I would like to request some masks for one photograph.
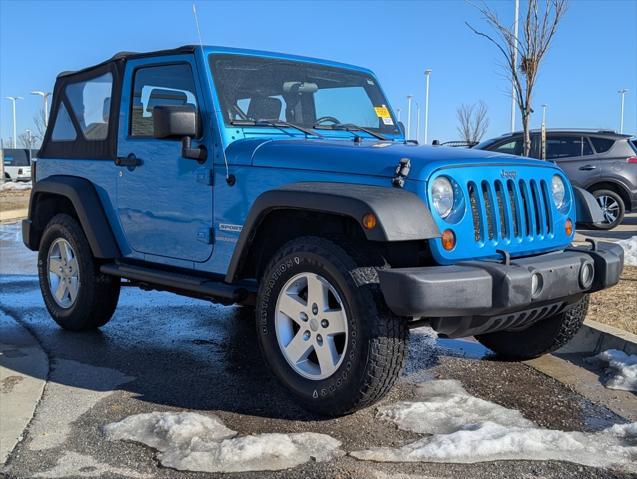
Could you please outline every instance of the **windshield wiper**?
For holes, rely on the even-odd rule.
[[[328,129],[338,130],[342,130],[350,132],[361,131],[366,133],[380,140],[384,141],[389,140],[384,135],[375,132],[367,128],[351,123],[341,123],[328,126],[314,125],[315,129],[317,127]]]
[[[232,120],[230,123],[235,126],[271,126],[277,128],[287,127],[296,129],[308,135],[312,136],[316,136],[320,138],[324,138],[324,136],[315,131],[308,128],[285,121],[281,120],[267,120],[261,119],[259,120]]]

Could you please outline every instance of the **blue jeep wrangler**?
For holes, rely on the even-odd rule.
[[[328,61],[279,54],[212,47],[186,47],[149,53],[122,53],[98,65],[57,76],[50,122],[37,164],[28,220],[23,223],[23,240],[30,249],[39,251],[38,266],[42,296],[53,319],[66,330],[87,330],[105,325],[116,310],[122,280],[144,289],[163,290],[222,303],[254,306],[260,349],[273,374],[309,409],[326,414],[344,414],[374,403],[392,387],[404,363],[409,328],[427,324],[446,337],[472,336],[503,357],[525,359],[556,350],[574,336],[586,315],[589,293],[615,285],[623,266],[623,250],[618,246],[596,242],[579,248],[571,247],[576,222],[594,222],[602,216],[592,196],[570,185],[562,171],[551,163],[482,151],[420,146],[406,138],[374,74],[368,70]]]

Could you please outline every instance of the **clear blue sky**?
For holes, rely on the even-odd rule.
[[[413,94],[417,102],[424,103],[424,68],[432,68],[430,99],[430,139],[456,140],[456,107],[481,100],[488,104],[491,124],[487,135],[496,136],[509,130],[510,87],[500,68],[501,61],[494,47],[471,32],[463,22],[469,21],[477,27],[485,27],[474,7],[463,1],[234,1],[207,1],[197,0],[203,43],[278,51],[330,59],[369,67],[376,72],[394,108],[401,107],[406,118],[406,95]],[[192,14],[191,1],[18,1],[0,0],[0,96],[24,96],[18,107],[18,132],[32,127],[32,119],[41,104],[41,98],[29,95],[31,89],[52,89],[57,72],[81,68],[101,61],[119,51],[147,51],[198,42]],[[549,127],[619,128],[619,88],[630,89],[626,97],[625,132],[637,135],[637,0],[571,0],[569,9],[542,68],[536,91],[534,127],[540,124],[541,104],[547,103]],[[0,135],[6,139],[12,134],[11,103],[3,98],[0,102]],[[513,19],[513,2],[509,0],[490,1],[504,19]],[[527,1],[521,0],[521,10],[525,9]]]

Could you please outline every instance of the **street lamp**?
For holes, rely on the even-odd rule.
[[[623,133],[624,121],[624,103],[625,93],[629,91],[626,89],[621,89],[617,91],[621,96],[621,103],[620,124],[620,134]]]
[[[43,98],[44,108],[44,115],[45,127],[49,126],[48,125],[48,117],[49,113],[48,106],[48,99],[51,94],[50,92],[46,92],[35,90],[30,92],[32,93],[30,94],[40,96]]]
[[[401,120],[401,108],[397,108],[396,110],[397,112],[397,116],[399,123]]]
[[[20,97],[16,97],[8,96],[4,98],[12,101],[13,107],[13,135],[12,144],[14,149],[18,148],[17,147],[17,137],[16,116],[16,102],[17,100],[21,100],[24,98]]]
[[[546,160],[546,111],[547,105],[542,103],[542,113],[541,136],[541,153],[540,155],[542,160]]]
[[[416,127],[416,140],[418,143],[420,131],[420,106],[419,102],[416,102],[416,114],[417,118]]]
[[[408,140],[411,139],[410,131],[411,127],[411,111],[412,95],[408,95],[407,98],[408,103],[407,124],[407,135],[406,139]]]
[[[425,108],[424,131],[424,144],[428,144],[428,124],[429,102],[429,87],[430,75],[432,71],[431,69],[426,69],[424,73],[425,75],[426,81],[425,104]]]

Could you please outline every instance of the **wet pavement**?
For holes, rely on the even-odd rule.
[[[43,395],[25,435],[11,455],[2,473],[7,477],[217,477],[209,474],[177,471],[160,466],[154,449],[135,443],[106,440],[102,429],[105,425],[139,413],[158,411],[190,411],[217,415],[227,427],[241,434],[315,432],[329,435],[342,442],[344,452],[381,446],[399,446],[419,436],[375,418],[375,406],[343,418],[327,419],[309,414],[298,406],[267,371],[258,350],[252,312],[246,308],[219,306],[166,293],[142,292],[134,288],[123,288],[118,310],[111,322],[97,332],[75,333],[62,331],[48,316],[40,296],[37,277],[33,276],[34,256],[9,239],[6,228],[0,232],[0,310],[31,331],[48,356],[51,367]],[[471,395],[517,410],[541,427],[564,430],[597,431],[627,420],[524,364],[498,361],[474,341],[436,339],[428,329],[412,330],[410,357],[402,379],[382,404],[413,398],[416,383],[428,379],[457,379]],[[538,477],[619,478],[632,477],[628,473],[556,461],[501,461],[472,464],[408,463],[387,464],[363,461],[345,456],[326,462],[309,462],[284,471],[242,473],[228,477],[370,478],[475,477],[485,478]]]

